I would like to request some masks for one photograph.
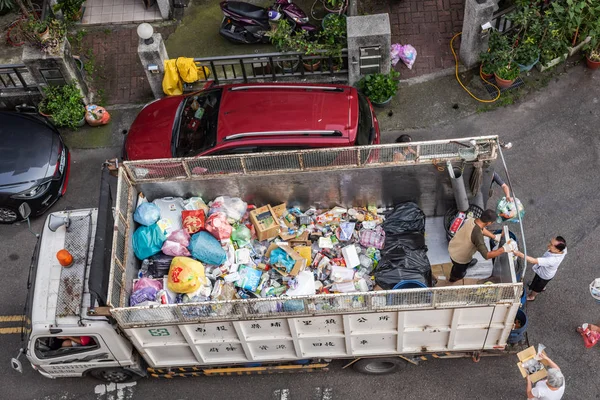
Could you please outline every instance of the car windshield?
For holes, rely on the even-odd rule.
[[[184,100],[180,110],[179,123],[177,126],[177,132],[173,135],[172,152],[174,157],[181,157],[194,156],[212,147],[216,144],[217,132],[217,125],[221,95],[221,89],[204,92],[188,97]]]
[[[368,102],[364,96],[360,92],[358,96],[359,102],[359,113],[358,130],[356,140],[356,145],[368,145],[373,143],[374,137],[374,130],[372,116],[370,108]]]

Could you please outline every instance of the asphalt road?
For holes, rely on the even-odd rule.
[[[547,353],[564,370],[567,387],[564,399],[600,399],[600,370],[598,360],[600,346],[586,350],[575,328],[583,322],[600,322],[600,306],[589,296],[588,285],[600,272],[597,266],[600,254],[597,243],[600,236],[598,206],[600,131],[600,72],[593,73],[582,67],[576,67],[526,102],[496,111],[472,116],[453,124],[409,132],[414,140],[496,134],[504,141],[513,143],[513,149],[504,151],[515,192],[526,206],[525,229],[529,253],[540,256],[552,235],[560,234],[567,239],[569,252],[556,277],[534,303],[528,304],[529,337],[532,344],[542,343],[548,347]],[[399,399],[525,399],[525,381],[517,371],[515,355],[484,358],[477,364],[467,359],[426,361],[417,366],[407,365],[397,374],[378,377],[360,375],[334,362],[330,371],[308,374],[193,378],[162,381],[147,379],[132,385],[106,386],[90,378],[54,380],[43,378],[24,363],[24,374],[19,374],[9,369],[9,359],[16,354],[20,344],[18,334],[0,334],[0,355],[5,371],[0,376],[1,398],[10,399],[68,400],[77,399],[261,399]],[[0,315],[6,316],[22,314],[28,266],[35,240],[24,225],[0,226],[3,280],[0,286]],[[67,196],[54,206],[54,210],[93,206],[97,202],[100,162],[118,154],[118,148],[74,150],[71,183]],[[32,230],[40,232],[43,219],[33,221]],[[386,133],[385,140],[392,141],[399,133]],[[2,329],[18,323],[0,322]]]

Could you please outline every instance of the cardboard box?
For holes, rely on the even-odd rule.
[[[250,211],[249,218],[255,229],[258,239],[261,241],[273,238],[279,235],[280,230],[279,221],[271,206],[267,205]]]
[[[528,348],[516,354],[520,360],[517,365],[524,379],[528,376],[528,372],[523,368],[521,364],[526,361],[533,358],[537,353],[534,346]],[[547,377],[547,373],[548,361],[544,360],[539,361],[543,364],[544,368],[534,373],[529,375],[530,379],[534,383],[538,381]]]
[[[310,232],[306,231],[300,235],[294,238],[289,240],[289,244],[291,247],[302,246],[312,246],[312,243],[309,238],[309,233]]]
[[[287,214],[287,203],[283,203],[281,204],[276,206],[272,208],[275,214],[280,220],[284,222],[285,225],[289,228],[295,228],[295,225],[289,221],[285,218],[284,217],[285,214]]]
[[[266,257],[270,257],[271,252],[278,247],[285,251],[295,262],[293,269],[289,273],[284,269],[278,267],[274,265],[272,267],[278,272],[284,276],[290,275],[295,277],[300,272],[305,268],[306,264],[306,259],[302,257],[299,253],[293,250],[290,246],[282,244],[271,243],[266,253]]]

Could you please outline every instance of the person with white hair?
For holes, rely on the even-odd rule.
[[[527,375],[527,395],[529,400],[535,399],[540,400],[560,400],[563,396],[565,389],[565,382],[564,377],[559,367],[543,352],[539,355],[542,359],[546,360],[548,365],[547,370],[547,378],[536,382],[535,387],[533,387],[530,377]]]

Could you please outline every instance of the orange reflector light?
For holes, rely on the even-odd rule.
[[[67,250],[63,249],[59,251],[58,251],[56,255],[59,262],[63,267],[67,267],[71,266],[73,262],[73,257]]]

